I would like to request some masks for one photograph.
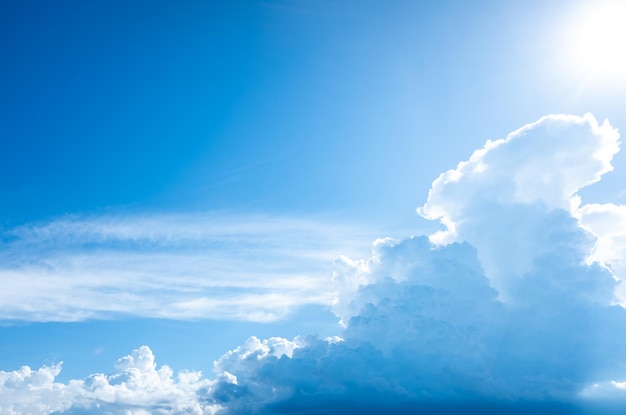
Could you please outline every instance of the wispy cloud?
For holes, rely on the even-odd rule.
[[[31,224],[7,230],[2,235],[2,250],[0,254],[0,320],[71,321],[124,314],[138,316],[188,319],[205,318],[267,321],[283,316],[295,307],[308,304],[330,304],[333,296],[329,282],[334,258],[347,251],[356,253],[366,248],[364,242],[371,236],[356,227],[327,221],[211,213],[207,214],[146,214],[81,217],[71,216],[45,223]]]

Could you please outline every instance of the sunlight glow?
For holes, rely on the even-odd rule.
[[[566,32],[568,63],[575,74],[592,83],[626,84],[626,47],[624,41],[626,37],[626,1],[615,1],[599,2],[591,2],[574,16]]]

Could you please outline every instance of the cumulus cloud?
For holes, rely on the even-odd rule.
[[[296,337],[292,340],[277,338],[263,340],[253,337],[214,362],[214,381],[196,377],[185,387],[166,369],[157,369],[144,347],[131,356],[120,360],[113,375],[98,375],[60,385],[52,383],[58,366],[40,369],[44,381],[26,380],[33,372],[26,369],[2,375],[18,380],[2,384],[2,390],[36,390],[39,395],[22,403],[18,392],[10,405],[27,405],[33,413],[47,413],[36,406],[54,402],[53,410],[66,413],[104,405],[109,410],[156,407],[166,414],[189,408],[226,414],[343,414],[347,413],[518,414],[622,414],[626,399],[626,311],[617,301],[624,264],[624,206],[584,204],[577,192],[611,170],[611,159],[619,148],[619,134],[606,122],[599,125],[592,116],[547,116],[500,140],[489,142],[464,162],[435,180],[425,205],[419,210],[425,217],[441,221],[445,229],[440,233],[397,240],[389,238],[375,240],[370,258],[360,260],[342,256],[335,264],[332,308],[344,328],[341,338]],[[89,395],[86,391],[97,377],[98,393]],[[69,391],[45,395],[50,390]],[[155,401],[169,403],[157,407]]]
[[[428,410],[432,413],[565,413],[586,406],[596,411],[595,397],[586,392],[590,384],[625,378],[626,343],[620,334],[626,329],[626,312],[620,307],[611,305],[612,274],[603,267],[562,261],[564,257],[576,257],[576,248],[565,247],[542,259],[519,286],[517,297],[510,303],[501,302],[480,267],[475,249],[465,242],[434,248],[425,236],[376,246],[375,265],[371,269],[371,282],[347,297],[356,313],[341,315],[347,326],[343,335],[344,341],[336,343],[309,338],[289,356],[276,357],[262,351],[254,358],[236,359],[238,365],[227,370],[238,382],[219,381],[216,390],[232,388],[233,394],[213,396],[231,413],[354,413],[370,410],[374,413]],[[215,364],[218,373],[225,373],[222,364]]]
[[[589,259],[609,266],[615,274],[621,280],[626,278],[626,205],[609,204],[588,204],[583,206],[576,212],[582,226],[597,237],[595,244]],[[617,290],[617,298],[623,305],[626,304],[626,284],[621,284]]]
[[[66,384],[55,382],[55,377],[61,372],[61,364],[43,367],[36,371],[25,366],[16,371],[8,372],[0,371],[0,415],[84,414],[119,414],[130,415],[159,414],[187,414],[206,415],[218,413],[220,407],[207,398],[213,382],[202,378],[201,372],[180,372],[176,377],[168,366],[157,367],[152,351],[146,346],[142,346],[116,362],[114,371],[110,374],[94,374],[83,380],[72,380]]]
[[[612,169],[611,160],[619,148],[619,134],[606,122],[599,125],[591,115],[580,116],[547,116],[512,133],[506,139],[489,142],[466,161],[436,179],[420,214],[443,223],[445,230],[434,235],[395,240],[387,238],[375,241],[371,258],[364,260],[339,259],[335,270],[336,298],[333,309],[345,327],[342,342],[335,343],[309,338],[288,357],[263,357],[251,361],[243,359],[229,374],[238,379],[237,394],[217,399],[228,413],[370,413],[419,411],[450,414],[531,413],[595,414],[618,413],[625,403],[626,365],[626,310],[614,303],[623,248],[622,206],[583,205],[577,193]],[[273,387],[246,388],[260,383]],[[229,383],[220,380],[217,390]]]
[[[611,160],[619,150],[619,133],[606,121],[600,125],[590,113],[581,117],[570,115],[548,115],[509,134],[506,138],[487,142],[483,148],[475,151],[467,161],[460,162],[456,168],[441,174],[433,183],[426,202],[418,211],[424,218],[441,221],[446,229],[429,236],[436,245],[457,241],[467,241],[477,248],[480,261],[494,285],[505,297],[508,293],[507,280],[511,275],[520,276],[529,271],[535,258],[552,249],[552,241],[543,239],[536,233],[545,234],[542,230],[546,216],[543,211],[558,209],[574,213],[581,203],[577,191],[600,180],[602,175],[612,170]]]
[[[180,319],[206,318],[268,321],[283,317],[294,308],[309,304],[330,304],[333,298],[327,281],[333,259],[346,250],[355,253],[367,248],[367,233],[354,226],[323,221],[256,216],[214,214],[148,214],[61,218],[48,223],[30,224],[6,230],[0,235],[0,319],[26,321],[77,321],[96,318],[109,318],[120,315]]]

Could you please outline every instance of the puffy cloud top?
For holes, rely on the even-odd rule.
[[[577,191],[600,180],[602,175],[612,170],[611,160],[619,150],[619,133],[606,120],[600,125],[590,113],[581,117],[570,115],[548,115],[509,134],[506,138],[487,142],[483,148],[475,151],[467,161],[460,162],[457,167],[442,174],[433,183],[426,202],[418,211],[425,219],[440,220],[446,229],[430,236],[432,243],[443,244],[455,241],[467,241],[477,248],[480,261],[492,282],[505,298],[509,294],[505,279],[522,275],[530,270],[535,259],[552,249],[555,241],[543,239],[547,210],[561,209],[574,214],[581,203]]]
[[[486,203],[501,204],[521,203],[526,204],[541,202],[551,208],[570,209],[573,198],[580,189],[600,180],[602,175],[612,170],[611,160],[619,150],[619,133],[606,121],[600,126],[593,115],[587,114],[582,117],[570,115],[548,115],[509,134],[506,138],[487,142],[483,148],[475,151],[467,161],[460,162],[456,168],[443,173],[434,181],[426,204],[417,211],[428,219],[439,219],[448,229],[431,237],[434,242],[443,243],[458,239],[464,240],[463,226],[474,221],[475,209]]]

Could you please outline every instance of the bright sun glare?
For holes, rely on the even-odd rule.
[[[575,73],[591,82],[606,82],[610,84],[618,83],[622,85],[626,85],[626,0],[616,0],[614,1],[597,1],[591,2],[572,19],[567,35],[568,43],[567,48],[568,64],[572,65]]]

